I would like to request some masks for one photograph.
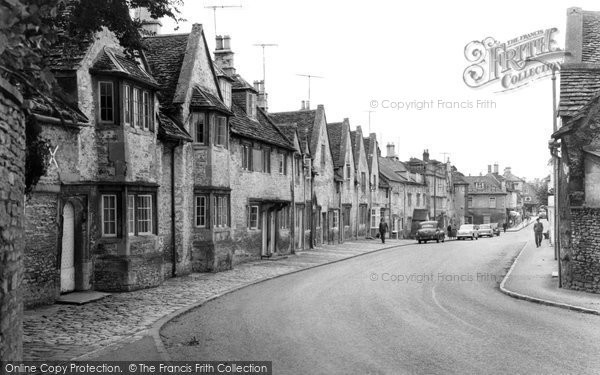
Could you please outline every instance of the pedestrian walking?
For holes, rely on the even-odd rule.
[[[385,243],[385,237],[386,233],[388,230],[388,226],[386,222],[384,220],[382,217],[379,226],[379,232],[382,243]]]
[[[452,226],[450,223],[447,228],[448,236],[448,238],[452,238]]]
[[[537,222],[535,223],[533,228],[534,232],[536,247],[540,247],[542,242],[543,230],[544,228],[542,223],[541,223],[539,218],[537,218]]]
[[[502,226],[503,226],[503,230],[505,234],[507,229],[507,224],[505,221]]]

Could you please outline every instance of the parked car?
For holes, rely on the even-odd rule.
[[[478,239],[479,237],[478,227],[476,225],[472,224],[465,224],[461,225],[457,233],[457,239],[462,240],[467,238],[474,239]]]
[[[481,224],[478,230],[480,238],[481,237],[485,236],[488,237],[493,237],[494,234],[493,231],[491,224]]]
[[[493,229],[493,234],[497,236],[500,236],[501,230],[500,225],[499,227],[498,223],[491,223],[492,231]]]
[[[434,240],[439,243],[440,241],[443,242],[445,241],[445,234],[444,230],[440,229],[437,221],[424,221],[419,224],[419,228],[416,233],[416,238],[419,244],[426,242],[430,240]]]

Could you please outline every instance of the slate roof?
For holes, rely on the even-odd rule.
[[[500,182],[492,176],[488,174],[489,175],[475,176],[464,176],[463,179],[470,184],[468,190],[469,194],[507,194],[502,189]],[[475,188],[475,182],[481,182],[485,185],[483,189]]]
[[[45,100],[39,97],[30,98],[30,108],[33,113],[58,119],[62,117],[65,122],[65,125],[74,125],[73,122],[77,125],[84,124],[88,124],[89,120],[83,112],[75,105],[55,95],[55,96],[48,98],[52,105],[51,105]]]
[[[154,78],[138,65],[136,61],[126,56],[122,53],[112,48],[105,47],[99,55],[91,69],[93,71],[98,73],[115,74],[124,74],[133,79],[158,88],[158,84]]]
[[[233,79],[232,86],[232,90],[251,90],[257,93],[258,93],[254,87],[254,86],[249,83],[238,74],[235,74],[231,76],[228,76]]]
[[[199,86],[195,86],[193,91],[190,103],[190,106],[195,107],[208,108],[222,112],[226,114],[232,114],[232,111],[216,96],[212,93],[206,90]]]
[[[354,159],[355,167],[357,170],[359,163],[360,151],[359,144],[357,141],[357,137],[360,138],[360,135],[358,131],[351,131],[350,133],[351,143]]]
[[[469,183],[465,180],[464,176],[465,177],[462,173],[457,171],[453,171],[452,174],[452,178],[453,184],[458,185],[469,185]]]
[[[50,47],[44,57],[51,68],[58,70],[70,70],[77,69],[80,65],[81,60],[84,58],[89,48],[94,43],[94,35],[90,33],[89,35],[82,35],[75,37],[67,33],[67,21],[71,16],[77,1],[70,0],[63,3],[59,4],[57,15],[57,26],[59,30],[57,37],[57,41]]]
[[[193,141],[192,137],[188,133],[180,122],[170,117],[161,110],[160,110],[158,114],[158,137],[165,140],[174,140]]]
[[[600,12],[594,11],[582,11],[582,62],[587,63],[600,63]]]
[[[589,67],[585,68],[572,65],[565,64],[561,70],[560,81],[560,93],[559,116],[574,117],[600,90],[600,67]]]
[[[150,67],[151,73],[158,83],[161,89],[160,94],[162,98],[162,102],[167,108],[172,105],[187,47],[189,34],[172,34],[170,35],[158,35],[144,38],[144,42],[146,47],[146,58]]]
[[[343,167],[344,161],[344,156],[342,150],[343,124],[341,121],[336,123],[328,123],[326,127],[327,127],[328,136],[329,140],[333,163],[335,169]]]
[[[400,164],[400,162],[389,158],[383,157],[378,157],[379,165],[379,173],[384,176],[388,180],[394,182],[403,183],[409,181],[405,177],[398,173],[399,171],[399,167],[396,163]]]
[[[287,124],[294,123],[297,125],[298,129],[299,140],[303,150],[309,145],[311,140],[317,112],[316,110],[299,110],[301,111],[296,111],[273,113],[269,113],[270,119],[276,124]],[[313,152],[316,150],[311,150],[309,151]]]
[[[233,101],[232,106],[232,111],[234,116],[230,118],[230,124],[231,132],[239,136],[256,140],[289,149],[294,149],[293,145],[289,139],[280,131],[260,108],[257,108],[257,121],[247,116],[246,112],[237,104]]]

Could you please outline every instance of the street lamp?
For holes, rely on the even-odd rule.
[[[561,263],[560,258],[559,231],[558,196],[559,194],[559,176],[558,153],[557,144],[553,142],[550,142],[550,147],[553,164],[554,188],[554,221],[553,225],[554,229],[554,252],[555,260],[558,260],[558,267],[559,287],[562,287]],[[552,73],[551,77],[552,83],[552,105],[553,127],[553,134],[558,130],[557,117],[556,80],[556,73],[561,66],[557,63],[552,64],[535,58],[527,58],[525,62],[534,61],[540,63],[550,68]],[[570,56],[571,52],[564,52],[564,56]]]

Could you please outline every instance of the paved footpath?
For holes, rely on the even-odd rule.
[[[540,303],[578,310],[590,310],[588,312],[600,315],[600,295],[592,293],[571,290],[558,287],[558,277],[552,277],[552,272],[558,272],[558,265],[554,257],[554,248],[550,244],[548,240],[544,240],[541,247],[537,248],[533,239],[533,229],[527,228],[530,235],[528,242],[515,262],[512,272],[507,276],[504,285],[505,290],[517,297]],[[541,220],[545,228],[549,223],[545,220]]]
[[[363,240],[332,246],[324,246],[315,250],[302,251],[283,259],[273,260],[258,260],[239,265],[233,270],[217,273],[197,273],[167,280],[160,287],[132,292],[117,293],[99,301],[80,306],[72,305],[52,305],[24,311],[24,360],[112,359],[116,360],[137,359],[142,360],[161,359],[148,330],[159,320],[180,310],[196,305],[213,297],[258,281],[319,265],[332,262],[394,246],[413,244],[415,240],[389,240],[385,245],[376,240]]]

